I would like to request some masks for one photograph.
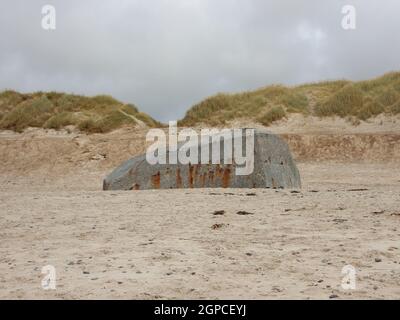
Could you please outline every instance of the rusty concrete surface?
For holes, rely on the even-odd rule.
[[[237,175],[235,170],[237,165],[234,161],[230,164],[223,164],[223,143],[232,143],[232,139],[222,140],[221,145],[220,160],[221,164],[200,164],[200,150],[199,153],[199,164],[158,164],[152,165],[147,162],[145,154],[137,156],[123,163],[108,175],[103,182],[103,190],[135,190],[189,188],[284,188],[297,189],[302,187],[299,172],[286,142],[276,135],[262,130],[254,130],[254,171],[248,175]],[[241,150],[246,150],[244,144]],[[202,146],[199,144],[199,151]],[[243,144],[247,141],[243,139]]]

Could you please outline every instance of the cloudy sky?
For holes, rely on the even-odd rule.
[[[54,90],[87,95],[109,94],[125,102],[131,102],[160,121],[165,121],[180,118],[188,108],[205,97],[220,92],[242,91],[276,83],[291,85],[304,82],[343,78],[358,80],[376,76],[392,70],[400,70],[400,0],[165,0],[0,0],[0,89],[15,89],[23,92]],[[42,5],[51,4],[56,8],[56,30],[44,30],[41,25]],[[357,15],[356,30],[343,30],[341,23],[343,16],[342,7],[347,4],[355,6]]]

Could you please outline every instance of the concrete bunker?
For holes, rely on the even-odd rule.
[[[297,189],[302,187],[299,172],[286,142],[278,136],[263,130],[251,129],[254,134],[253,148],[254,155],[252,173],[243,175],[237,174],[240,165],[233,159],[227,163],[224,152],[226,146],[231,146],[234,154],[237,145],[234,141],[235,136],[232,132],[231,138],[222,138],[219,146],[218,161],[212,158],[214,145],[210,141],[205,144],[201,141],[195,146],[198,150],[196,157],[198,161],[193,161],[186,164],[179,163],[172,163],[168,161],[164,164],[157,163],[151,164],[147,161],[146,154],[139,155],[123,163],[109,174],[103,181],[103,190],[136,190],[159,189],[192,188],[282,188]],[[211,151],[205,164],[201,157],[201,151],[205,148]],[[240,145],[242,151],[246,150],[247,139],[244,132]],[[168,147],[163,150],[158,150],[159,153],[170,153],[171,151]],[[226,129],[233,131],[238,129]],[[243,131],[250,129],[239,129]]]

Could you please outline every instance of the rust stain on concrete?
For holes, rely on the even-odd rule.
[[[152,176],[151,181],[152,179],[152,184],[153,188],[158,189],[160,188],[160,181],[161,175],[160,177],[160,173],[158,170],[157,174],[153,175]]]
[[[193,174],[194,167],[190,164],[189,165],[189,169],[188,180],[189,188],[193,188],[193,183],[194,179]]]
[[[178,168],[176,172],[176,184],[177,188],[181,188],[182,186],[182,179],[180,173],[180,169]]]
[[[224,188],[228,188],[230,183],[230,178],[231,170],[229,165],[228,167],[223,170],[222,183],[222,187]]]

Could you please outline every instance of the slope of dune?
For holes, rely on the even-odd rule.
[[[130,127],[143,126],[152,127],[159,126],[159,123],[146,114],[139,111],[137,107],[131,104],[125,104],[109,96],[102,95],[90,97],[54,92],[38,92],[30,94],[23,94],[10,90],[0,92],[0,129],[9,129],[20,132],[29,127],[35,127],[51,129],[60,129],[69,126],[74,126],[87,133],[103,132],[108,132],[123,127]]]
[[[365,81],[355,82],[344,80],[314,83],[291,87],[287,87],[280,85],[273,85],[253,91],[231,94],[221,93],[206,99],[189,109],[184,118],[179,122],[183,126],[192,126],[200,124],[213,125],[223,125],[233,120],[246,119],[267,126],[281,119],[286,118],[293,114],[300,114],[320,117],[322,118],[336,116],[343,118],[354,125],[358,125],[362,122],[382,114],[389,116],[400,114],[400,72],[392,72],[375,79]]]

